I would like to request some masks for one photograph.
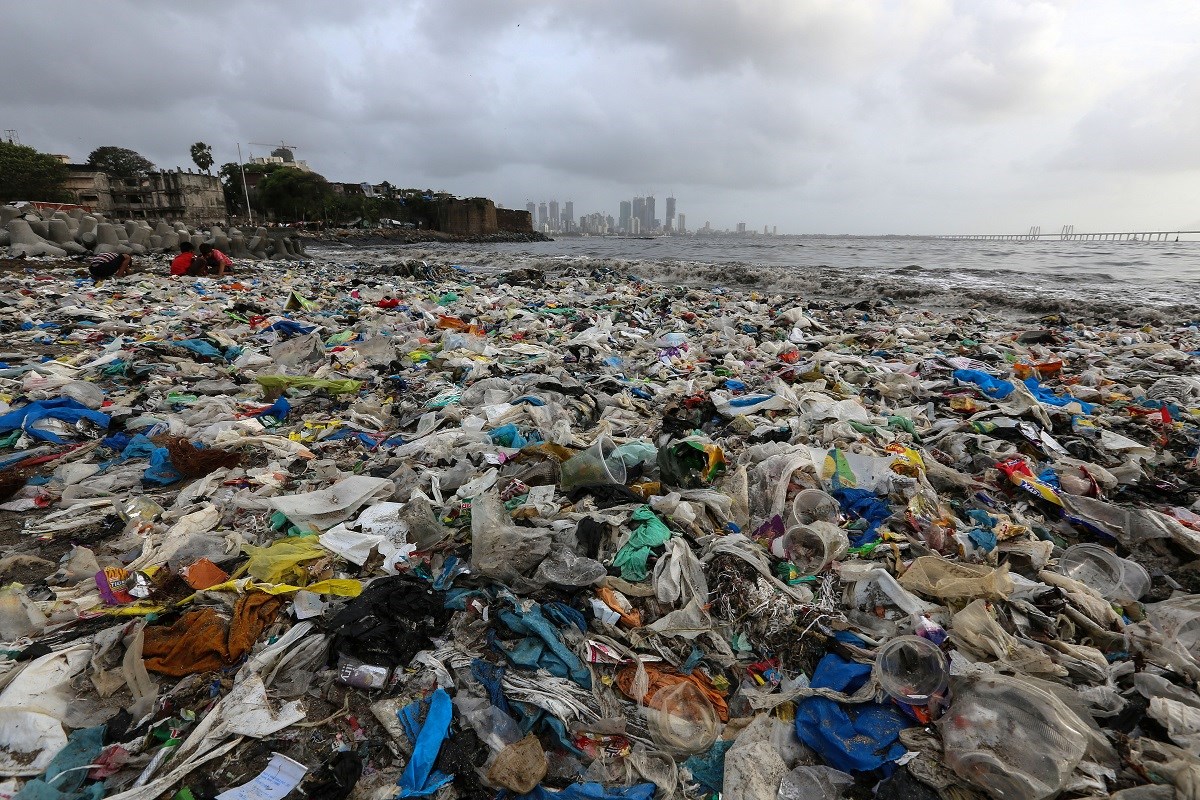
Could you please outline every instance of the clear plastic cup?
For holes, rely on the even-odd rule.
[[[1116,599],[1122,602],[1128,603],[1137,602],[1151,587],[1151,577],[1147,570],[1140,564],[1129,559],[1122,559],[1122,576],[1120,589]]]
[[[1109,600],[1115,600],[1121,593],[1123,577],[1125,570],[1122,559],[1106,548],[1093,544],[1079,544],[1067,548],[1059,562],[1059,567],[1067,577],[1089,586]]]
[[[949,677],[949,661],[939,647],[928,640],[917,636],[908,635],[894,638],[878,649],[874,669],[874,673],[881,687],[892,697],[906,704],[920,706],[927,705],[933,697],[945,691]]]
[[[809,524],[793,526],[781,538],[779,545],[782,552],[782,556],[794,564],[801,575],[813,575],[819,573],[831,563],[845,554],[849,546],[848,535],[835,524],[818,520]]]
[[[626,478],[626,468],[621,459],[612,455],[616,447],[609,437],[601,435],[589,447],[573,457],[562,463],[560,471],[560,486],[565,493],[580,487],[617,484],[624,485]]]
[[[800,524],[808,524],[815,521],[823,521],[837,524],[839,518],[840,506],[837,500],[831,495],[821,489],[805,489],[798,493],[793,500],[792,510],[795,520]]]

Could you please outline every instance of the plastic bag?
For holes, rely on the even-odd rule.
[[[550,552],[552,537],[549,531],[539,528],[522,528],[512,524],[511,517],[493,489],[477,496],[471,502],[471,523],[472,539],[471,568],[474,573],[507,582],[532,572]]]
[[[328,556],[331,552],[322,547],[318,536],[302,536],[281,539],[264,548],[251,545],[243,545],[244,552],[248,554],[247,572],[256,579],[273,584],[285,583],[302,586],[308,583],[308,574],[300,565],[304,562]]]
[[[354,475],[337,482],[325,489],[308,493],[269,498],[266,503],[272,508],[285,514],[289,520],[299,528],[316,532],[327,530],[351,517],[359,508],[373,500],[381,500],[391,496],[395,489],[394,483],[384,478]]]
[[[1005,599],[1013,593],[1014,586],[1006,565],[996,569],[984,566],[951,561],[937,556],[923,556],[916,559],[898,579],[899,584],[908,591],[942,600],[963,600],[981,598],[996,600]]]
[[[1052,694],[1016,677],[995,675],[957,679],[952,683],[953,703],[938,723],[943,740],[945,762],[958,775],[1000,800],[1040,800],[1059,794],[1088,749],[1088,732],[1078,716]]]
[[[655,744],[667,751],[683,754],[701,753],[712,747],[721,724],[712,703],[696,685],[689,681],[683,681],[656,691],[650,700],[647,712],[649,733]]]

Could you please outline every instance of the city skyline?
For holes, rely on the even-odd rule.
[[[758,235],[757,227],[741,221],[728,228],[713,227],[707,220],[701,229],[689,230],[686,225],[687,214],[678,210],[678,199],[672,194],[665,197],[664,218],[657,218],[657,197],[653,192],[618,201],[617,216],[598,210],[576,217],[574,213],[574,200],[567,200],[560,205],[558,198],[536,201],[527,199],[522,207],[530,214],[534,229],[543,233],[573,234],[674,235],[701,235],[709,233],[736,233],[746,235]],[[779,235],[777,226],[764,222],[761,235]]]

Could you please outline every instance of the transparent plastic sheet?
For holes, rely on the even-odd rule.
[[[1009,577],[1007,566],[997,568],[951,561],[937,556],[923,556],[915,559],[898,579],[899,584],[907,590],[917,594],[942,600],[964,600],[978,598],[997,600],[1005,599],[1014,592],[1013,580]]]
[[[781,781],[778,794],[778,800],[837,800],[845,796],[845,790],[855,783],[851,775],[826,766],[799,766],[790,771]]]
[[[1072,772],[1081,762],[1088,747],[1089,734],[1080,719],[1054,695],[1018,678],[994,675],[956,679],[952,683],[953,703],[939,722],[946,762],[959,776],[1000,800],[1041,800],[1057,795],[1067,783]]]
[[[272,508],[285,514],[292,523],[303,529],[319,532],[326,530],[354,515],[357,510],[369,502],[389,498],[395,489],[394,484],[387,479],[353,475],[333,484],[329,488],[307,493],[272,498],[267,501]]]
[[[551,533],[545,529],[518,527],[512,523],[511,517],[495,491],[489,491],[474,498],[471,505],[471,531],[472,537],[471,568],[474,573],[506,582],[510,582],[531,573],[550,552],[552,541]]]
[[[986,659],[994,659],[1021,673],[1065,677],[1067,673],[1066,669],[1054,663],[1049,656],[1030,645],[1023,643],[1003,629],[988,611],[986,601],[980,599],[972,602],[953,616],[950,632],[951,639],[959,646]]]

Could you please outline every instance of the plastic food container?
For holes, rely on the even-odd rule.
[[[920,706],[927,705],[931,699],[945,691],[949,676],[949,661],[940,648],[928,640],[917,636],[908,635],[894,638],[878,649],[874,669],[874,673],[882,688],[892,697],[906,704]]]

